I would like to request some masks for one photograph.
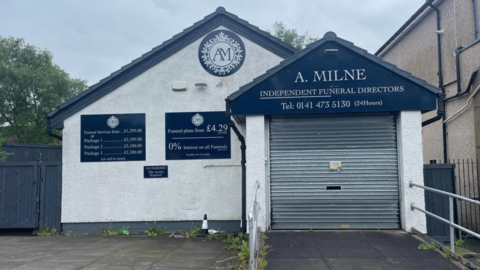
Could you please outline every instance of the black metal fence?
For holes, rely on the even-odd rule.
[[[455,160],[451,160],[450,163],[454,163],[456,166],[455,176],[456,174],[456,186],[457,194],[463,196],[473,199],[479,200],[480,194],[480,189],[478,175],[479,177],[479,160],[469,159],[459,159]],[[465,202],[458,202],[458,208],[460,225],[469,229],[480,234],[480,206]]]
[[[477,200],[480,200],[480,183],[479,179],[480,171],[480,160],[472,159],[452,159],[447,161],[446,163],[455,164],[455,184],[456,194],[469,198]],[[469,229],[477,233],[480,233],[480,206],[465,202],[457,202],[457,213],[459,225]],[[442,163],[439,161],[432,161],[429,163]]]

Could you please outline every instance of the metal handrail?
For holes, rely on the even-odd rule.
[[[462,200],[473,203],[477,205],[480,205],[480,201],[475,200],[465,197],[455,194],[440,190],[424,186],[416,184],[412,182],[410,182],[410,187],[415,186],[415,187],[419,187],[430,191],[445,195],[450,196],[454,198]]]
[[[258,224],[258,217],[259,205],[257,201],[257,192],[260,186],[258,182],[255,182],[255,188],[254,195],[251,204],[250,211],[248,214],[249,238],[249,264],[250,270],[255,270],[257,267],[259,246],[258,227],[257,222]]]
[[[445,223],[449,224],[450,228],[450,250],[455,253],[455,249],[454,241],[455,243],[454,230],[455,228],[460,230],[473,236],[480,239],[480,234],[478,234],[454,223],[454,203],[453,198],[473,203],[480,206],[480,201],[475,200],[455,194],[440,190],[428,187],[410,182],[409,185],[411,188],[416,187],[420,188],[440,194],[448,196],[449,200],[449,220],[443,218],[428,211],[419,208],[412,203],[411,206],[412,210],[417,210],[427,215],[437,219]]]

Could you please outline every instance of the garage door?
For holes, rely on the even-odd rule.
[[[388,114],[382,115],[350,115],[319,117],[273,117],[270,122],[270,169],[272,220],[272,229],[399,229],[399,191],[395,117]],[[341,162],[341,170],[331,170],[330,162]]]

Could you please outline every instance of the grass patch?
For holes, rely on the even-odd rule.
[[[58,236],[59,234],[59,232],[54,228],[51,229],[47,227],[44,227],[39,230],[35,231],[35,235],[38,236],[44,237],[51,236]]]

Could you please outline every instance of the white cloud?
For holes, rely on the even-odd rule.
[[[275,21],[284,21],[288,27],[295,28],[302,32],[308,32],[311,36],[322,37],[326,31],[334,31],[339,36],[350,41],[372,53],[377,49],[423,4],[424,0],[298,0],[294,1],[262,0],[239,0],[235,1],[213,0],[153,0],[149,1],[127,0],[103,0],[99,1],[69,0],[51,0],[47,1],[27,0],[0,0],[0,35],[26,38],[27,42],[52,51],[55,62],[73,76],[86,79],[93,84],[193,24],[214,11],[219,6],[223,6],[230,12],[265,30],[269,29]]]

